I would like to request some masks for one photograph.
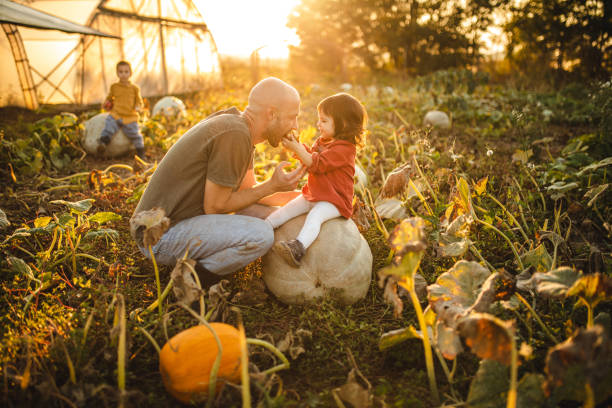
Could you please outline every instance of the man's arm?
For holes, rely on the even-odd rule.
[[[304,169],[298,168],[288,173],[283,172],[283,168],[290,164],[286,162],[282,162],[276,168],[271,178],[263,183],[255,184],[254,174],[249,170],[238,191],[232,191],[232,188],[219,185],[207,179],[205,184],[204,205],[204,212],[207,214],[223,214],[238,211],[251,205],[273,194],[283,192],[288,192],[292,193],[296,187],[298,182],[304,173]]]
[[[268,196],[261,199],[256,203],[269,206],[282,206],[297,197],[302,192],[293,190],[295,191],[286,191],[278,192]],[[241,184],[239,190],[251,188],[257,184],[254,173],[253,169],[249,169],[245,175]]]

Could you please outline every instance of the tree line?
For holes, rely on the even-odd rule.
[[[612,1],[601,0],[351,0],[302,0],[289,17],[288,26],[295,29],[301,40],[301,44],[291,49],[291,64],[308,66],[332,75],[346,75],[347,70],[357,65],[364,66],[372,70],[392,70],[418,75],[442,69],[475,67],[486,59],[485,50],[488,29],[496,25],[507,39],[503,56],[511,71],[541,78],[551,78],[557,81],[599,79],[608,79],[612,72]]]

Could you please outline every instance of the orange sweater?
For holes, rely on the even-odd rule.
[[[311,148],[305,146],[312,155],[312,164],[308,169],[308,181],[301,191],[307,201],[327,201],[335,205],[343,217],[350,218],[353,210],[352,206],[355,165],[356,147],[348,141],[340,140],[327,141],[319,137]]]
[[[131,82],[124,84],[118,82],[111,85],[110,91],[107,100],[112,100],[113,106],[110,113],[113,118],[118,119],[122,119],[123,123],[127,124],[138,120],[138,112],[134,109],[138,106],[142,106],[142,100],[139,87]]]

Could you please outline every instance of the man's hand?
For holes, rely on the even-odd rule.
[[[291,164],[285,161],[284,161],[278,164],[270,180],[272,184],[273,183],[275,191],[291,191],[295,189],[299,181],[305,173],[306,169],[301,165],[294,170],[286,173],[283,169]]]

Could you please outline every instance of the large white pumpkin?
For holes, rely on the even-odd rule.
[[[367,242],[360,233],[353,221],[342,218],[336,218],[323,223],[319,236],[307,250],[299,268],[291,267],[278,255],[272,249],[263,259],[263,279],[270,291],[284,303],[295,304],[310,302],[327,294],[332,290],[337,291],[341,301],[346,304],[352,304],[366,296],[371,281],[373,257]],[[275,231],[275,241],[292,239],[296,238],[304,222],[306,215],[292,219]]]
[[[105,124],[106,119],[109,113],[100,113],[85,122],[85,131],[82,140],[82,144],[87,153],[94,155],[97,155],[97,149],[100,144],[99,139]],[[133,147],[132,143],[120,129],[112,138],[105,150],[105,156],[111,157],[115,157],[123,155],[129,152]]]
[[[160,99],[154,106],[152,112],[153,116],[160,114],[169,117],[180,116],[184,114],[186,109],[184,103],[179,99],[173,96],[167,96]]]
[[[435,128],[447,129],[451,127],[451,122],[449,116],[444,112],[435,110],[427,112],[425,116],[423,121],[423,125],[425,126],[429,125]]]

